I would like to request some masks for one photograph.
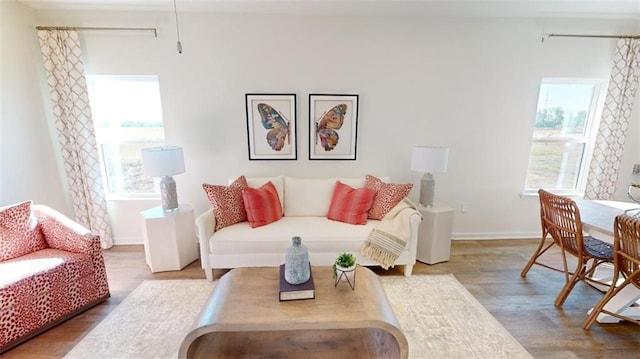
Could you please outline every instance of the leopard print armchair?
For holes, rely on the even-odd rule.
[[[99,236],[51,208],[43,205],[33,205],[31,200],[14,205],[0,208],[0,354],[56,325],[104,301],[110,296],[105,267]]]

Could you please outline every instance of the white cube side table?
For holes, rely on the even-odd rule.
[[[146,262],[152,272],[180,270],[199,258],[195,227],[194,209],[188,205],[181,204],[178,209],[166,213],[161,206],[155,207],[141,212],[144,219],[143,233]]]
[[[419,226],[416,259],[427,264],[433,264],[448,261],[450,257],[451,239],[454,209],[447,205],[437,203],[430,207],[417,206],[422,215],[423,219]]]

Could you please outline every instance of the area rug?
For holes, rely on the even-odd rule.
[[[418,359],[437,358],[533,358],[483,306],[451,275],[414,275],[410,277],[380,277],[383,285],[409,343],[409,357]],[[182,340],[188,331],[215,284],[204,280],[154,280],[143,282],[119,305],[64,357],[69,359],[80,358],[123,358],[152,359],[176,358]]]

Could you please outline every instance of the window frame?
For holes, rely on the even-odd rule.
[[[139,140],[100,141],[96,131],[96,144],[98,153],[105,196],[107,200],[129,200],[160,199],[159,178],[153,178],[154,186],[154,192],[138,193],[132,193],[115,191],[111,189],[112,184],[107,173],[107,165],[104,154],[104,145],[134,144],[144,142]],[[160,84],[159,76],[155,75],[108,75],[86,74],[87,88],[92,88],[94,79],[120,80],[124,81],[155,82],[158,86],[158,92]],[[162,117],[163,139],[156,144],[154,141],[153,146],[166,146],[166,136],[164,132],[165,127],[164,122],[164,117]],[[94,120],[94,128],[97,128],[99,124]],[[162,108],[160,108],[160,113],[162,113]],[[159,93],[161,102],[161,94]],[[92,117],[93,115],[93,107],[92,109]]]
[[[532,131],[531,147],[536,143],[545,143],[584,144],[584,148],[581,158],[575,188],[571,189],[553,188],[544,188],[555,194],[570,196],[583,196],[586,188],[590,165],[597,136],[608,85],[608,80],[596,78],[543,78],[540,83],[534,118],[534,125]],[[540,91],[543,85],[552,85],[555,84],[571,85],[580,84],[584,84],[593,85],[593,91],[591,99],[590,106],[585,119],[585,129],[584,134],[578,135],[552,136],[554,137],[535,136],[535,118],[537,114],[539,103]],[[530,150],[528,161],[523,193],[525,195],[533,195],[537,196],[539,188],[530,188],[526,187],[527,177],[531,163],[531,152]]]

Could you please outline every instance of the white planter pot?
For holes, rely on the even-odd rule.
[[[640,203],[640,187],[629,186],[628,189],[628,194],[631,199],[636,202]]]
[[[356,266],[358,266],[354,264],[353,266],[347,268],[336,265],[336,271],[337,277],[341,281],[346,281],[348,280],[351,284],[352,286],[355,281],[355,274]]]

